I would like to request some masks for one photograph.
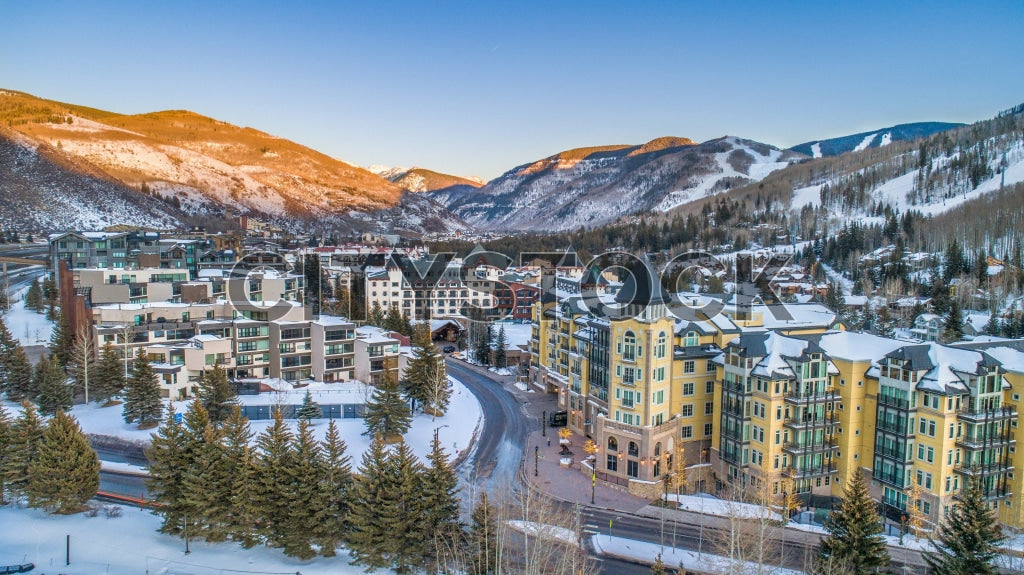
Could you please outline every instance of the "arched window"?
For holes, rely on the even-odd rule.
[[[662,450],[662,446],[660,442],[655,443],[654,454],[655,457],[660,457]]]
[[[628,445],[628,455],[632,457],[639,457],[639,450],[638,445],[634,442],[630,441]]]
[[[615,437],[609,437],[608,439],[607,446],[608,444],[608,449],[612,451],[617,451],[618,447],[617,446],[617,441]]]
[[[629,361],[635,361],[636,355],[636,337],[632,331],[628,331],[624,334],[623,343],[623,350],[622,355],[624,360]]]
[[[665,358],[666,352],[666,341],[667,343],[666,333],[663,331],[659,333],[655,350],[655,354],[656,358],[661,359]]]

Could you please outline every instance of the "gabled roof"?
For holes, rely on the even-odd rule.
[[[615,302],[621,304],[643,305],[660,304],[666,304],[671,300],[661,285],[659,276],[653,269],[648,259],[645,255],[641,260],[634,260],[629,270],[630,272],[615,297]]]

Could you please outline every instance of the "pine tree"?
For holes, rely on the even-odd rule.
[[[42,415],[52,415],[58,412],[70,409],[73,402],[73,391],[72,386],[68,384],[66,372],[57,362],[56,357],[52,356],[48,358],[43,356],[37,366],[35,374],[35,386],[40,391],[37,402]]]
[[[413,572],[423,565],[428,554],[433,548],[436,533],[428,530],[426,524],[420,519],[425,516],[423,482],[425,470],[403,438],[394,447],[388,462],[388,471],[393,487],[393,503],[395,514],[391,519],[393,534],[393,544],[391,560],[391,567],[398,573],[406,573]]]
[[[90,379],[90,399],[102,404],[109,404],[115,396],[121,394],[125,386],[124,364],[118,352],[111,342],[107,342],[102,349],[99,360]]]
[[[67,314],[60,313],[58,312],[54,318],[54,327],[51,335],[50,344],[50,349],[51,353],[57,360],[60,366],[65,369],[71,364],[72,353],[75,343],[75,334],[68,321]]]
[[[237,393],[234,387],[229,381],[226,372],[218,366],[214,366],[214,368],[203,373],[199,383],[198,397],[206,409],[212,422],[217,423],[223,422],[231,415],[233,407],[236,403]]]
[[[461,527],[459,523],[458,478],[448,461],[448,456],[435,433],[431,446],[431,451],[427,458],[429,463],[423,474],[421,485],[423,496],[420,526],[428,537],[433,537],[434,545],[429,546],[428,552],[424,559],[429,562],[434,560],[438,554],[429,552],[435,549],[442,550],[452,550],[460,539]],[[434,570],[444,570],[444,558],[439,565],[434,565]]]
[[[149,478],[146,483],[147,489],[155,505],[154,512],[164,517],[160,532],[172,534],[181,533],[184,514],[184,505],[182,491],[184,484],[184,474],[192,466],[186,454],[186,432],[171,403],[164,421],[155,433],[151,434],[151,442],[145,452],[149,465]],[[197,401],[192,404],[202,407]]]
[[[312,419],[318,419],[323,417],[322,411],[320,407],[313,399],[310,391],[308,389],[304,396],[303,402],[299,410],[297,411],[296,416],[299,419],[307,422]]]
[[[228,417],[219,428],[220,456],[220,473],[224,480],[213,489],[219,493],[219,498],[210,508],[211,524],[214,528],[214,536],[218,538],[224,537],[240,543],[246,548],[250,548],[258,542],[255,532],[258,510],[254,501],[254,465],[250,445],[253,436],[248,419],[243,416],[239,405],[234,405]]]
[[[40,313],[43,311],[43,293],[39,281],[37,280],[31,283],[29,288],[26,293],[25,298],[25,307],[30,310]]]
[[[986,502],[981,481],[972,480],[967,482],[961,494],[960,500],[955,502],[943,528],[938,542],[933,542],[937,551],[923,554],[926,562],[935,575],[994,575],[999,572],[993,562],[999,554],[997,544],[1004,539],[993,513]]]
[[[14,347],[10,349],[9,353],[5,358],[5,366],[7,374],[4,390],[8,398],[13,401],[19,401],[26,400],[33,401],[37,398],[39,391],[35,384],[34,372],[25,352],[19,343],[15,339]]]
[[[954,298],[950,304],[949,311],[945,319],[945,329],[943,335],[943,339],[947,342],[953,342],[960,341],[963,337],[963,320],[960,305],[957,299]]]
[[[401,312],[396,304],[392,304],[389,308],[383,322],[383,328],[388,331],[401,333],[403,328],[403,321]]]
[[[852,575],[866,575],[889,563],[889,554],[882,533],[881,519],[861,473],[854,473],[851,479],[844,488],[843,496],[826,521],[825,527],[829,534],[820,544],[818,554],[818,565],[842,566],[846,572]]]
[[[228,535],[227,520],[232,482],[227,459],[224,455],[219,429],[210,422],[203,431],[203,439],[196,446],[191,464],[182,475],[181,498],[183,512],[188,518],[188,537],[195,539],[204,539],[210,542],[220,542],[226,540]]]
[[[385,313],[378,302],[374,301],[370,311],[367,323],[370,325],[378,327],[384,327]]]
[[[388,456],[385,450],[385,443],[380,435],[375,435],[368,448],[363,454],[361,464],[353,486],[353,495],[350,505],[348,547],[352,560],[352,564],[363,566],[368,572],[389,567],[391,551],[396,544],[392,534],[397,533],[391,520],[398,515],[393,502],[394,498],[392,480],[388,473]]]
[[[499,329],[495,345],[495,367],[500,368],[507,367],[507,339],[503,324]]]
[[[123,417],[126,423],[133,423],[138,422],[138,429],[144,429],[153,427],[159,423],[163,410],[158,379],[147,357],[143,354],[136,358],[131,376],[128,381],[124,392],[125,398],[123,409]]]
[[[418,325],[413,337],[413,357],[409,362],[404,373],[403,387],[406,395],[412,402],[412,411],[415,412],[417,406],[425,410],[430,402],[436,379],[439,372],[438,367],[443,361],[437,348],[432,342],[429,325],[425,322]]]
[[[0,506],[8,504],[5,497],[6,489],[6,472],[13,454],[13,422],[7,410],[0,403]]]
[[[347,446],[341,438],[335,420],[330,420],[325,437],[321,445],[322,461],[322,472],[319,484],[321,504],[318,509],[312,510],[317,514],[315,521],[314,536],[323,556],[330,557],[335,555],[335,550],[341,542],[345,541],[349,527],[348,518],[353,488],[353,479],[351,470],[350,457],[346,454]]]
[[[313,437],[309,421],[301,418],[292,443],[293,464],[290,469],[290,488],[288,492],[289,510],[283,543],[283,550],[286,555],[293,556],[303,560],[309,560],[317,555],[312,546],[317,528],[317,510],[322,508],[325,503],[319,483],[323,473],[322,457],[320,445]]]
[[[386,370],[380,384],[374,391],[366,407],[364,421],[367,427],[363,435],[383,436],[386,442],[392,442],[408,431],[411,424],[412,417],[407,404],[401,397],[395,377],[391,370]]]
[[[34,405],[26,401],[22,405],[22,413],[14,422],[11,429],[8,458],[2,471],[9,491],[16,494],[25,494],[29,483],[31,462],[36,459],[45,428],[45,426]]]
[[[294,464],[293,440],[291,432],[288,428],[279,409],[274,409],[274,423],[258,436],[257,440],[260,450],[256,460],[255,495],[261,521],[258,530],[266,545],[273,547],[283,547],[288,534],[290,514],[291,470]]]
[[[468,556],[470,564],[469,571],[470,575],[495,575],[498,571],[498,548],[497,517],[495,507],[488,502],[487,492],[482,490],[480,497],[472,511],[470,528],[467,536]]]
[[[656,558],[656,562],[652,566],[651,575],[666,575],[666,569],[661,557],[661,554],[659,553]]]
[[[98,458],[75,419],[59,410],[48,424],[39,444],[37,456],[29,465],[28,498],[30,506],[43,508],[52,513],[72,513],[81,510],[87,501],[96,495],[98,489],[100,465]]]

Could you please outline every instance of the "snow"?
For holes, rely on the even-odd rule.
[[[755,519],[759,517],[774,521],[783,522],[782,516],[770,510],[758,505],[731,501],[716,498],[709,495],[683,495],[667,494],[668,500],[678,503],[679,509],[716,516],[729,517],[735,517]]]
[[[1024,374],[1024,352],[1008,347],[996,347],[985,349],[985,352],[1001,363],[1005,370],[1019,374]]]
[[[576,533],[570,529],[562,527],[528,521],[518,520],[509,520],[508,523],[511,528],[517,531],[533,536],[549,539],[554,539],[572,545],[576,545],[579,541]]]
[[[814,206],[820,204],[820,194],[823,184],[818,184],[793,190],[791,202],[791,210],[798,211],[806,205]]]
[[[144,467],[122,462],[116,462],[101,460],[101,469],[104,471],[126,474],[148,475],[148,469]]]
[[[352,575],[364,572],[361,568],[348,565],[349,557],[343,552],[334,558],[321,558],[305,561],[287,557],[279,550],[259,546],[246,550],[236,543],[209,544],[197,541],[190,542],[191,555],[184,555],[184,541],[177,537],[157,533],[161,519],[147,510],[123,508],[121,517],[107,518],[102,512],[93,518],[82,513],[66,516],[45,514],[42,510],[5,506],[0,509],[0,524],[5,535],[0,539],[0,555],[5,563],[35,562],[37,573],[52,572],[121,575],[137,575],[141,573],[176,575],[219,575],[223,572],[253,572],[288,575],[300,572],[304,575]],[[65,566],[66,536],[70,536],[70,566]]]
[[[877,136],[877,133],[873,133],[868,135],[855,147],[853,151],[860,151],[868,148]]]
[[[881,142],[880,140],[879,146],[885,146],[891,144],[892,140],[892,136],[891,132],[887,132],[882,135]]]
[[[740,571],[736,562],[726,557],[708,553],[702,553],[669,547],[663,547],[658,544],[599,534],[594,534],[591,541],[597,553],[638,562],[653,564],[660,553],[663,562],[668,568],[680,566],[685,570],[691,570],[704,573],[711,569],[717,572],[740,573],[756,573],[780,575],[801,575],[801,572],[780,567],[770,566],[759,567],[754,562],[745,562]]]
[[[499,322],[494,325],[494,333],[496,338],[499,327],[504,327],[508,348],[512,349],[518,346],[527,346],[531,335],[532,325],[528,323]]]
[[[821,146],[820,142],[816,142],[811,146],[812,158],[818,158],[822,157]]]
[[[479,403],[463,384],[454,378],[449,378],[453,385],[452,394],[448,412],[444,416],[433,418],[429,415],[420,413],[415,417],[404,439],[416,455],[422,459],[429,453],[434,430],[438,428],[439,439],[452,458],[468,446],[482,421],[482,413]],[[101,407],[96,404],[78,404],[70,412],[79,422],[84,432],[90,435],[113,437],[139,445],[148,444],[154,429],[140,430],[133,424],[127,424],[122,420],[122,406]],[[354,462],[360,461],[363,452],[368,449],[371,438],[363,435],[365,424],[362,418],[334,420]],[[339,403],[340,393],[347,399],[360,403],[365,401],[363,394],[339,384],[312,384],[309,389],[316,403]],[[291,404],[301,404],[305,392],[305,388],[294,391],[268,393],[255,396],[240,396],[240,402],[252,405],[264,401],[273,405],[280,396]],[[323,439],[328,427],[326,419],[315,419],[312,431],[317,440]],[[258,434],[273,424],[273,419],[249,421],[253,434]],[[21,406],[7,401],[4,406],[16,417],[21,411]],[[174,402],[175,411],[182,414],[187,410],[189,401]],[[293,432],[296,428],[297,420],[286,420]]]
[[[10,310],[2,316],[4,323],[13,336],[18,339],[23,346],[45,344],[49,342],[54,325],[52,321],[46,319],[45,314],[39,314],[25,307],[24,294],[29,288],[25,287],[11,299],[17,297],[18,301],[12,304]]]
[[[824,333],[818,342],[820,347],[832,358],[841,359],[849,361],[875,361],[907,343],[867,333],[841,331]]]

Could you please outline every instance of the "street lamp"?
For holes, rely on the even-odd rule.
[[[546,423],[547,419],[546,410],[542,412],[542,436],[546,437]]]
[[[535,446],[535,476],[536,478],[539,474],[538,468],[539,462],[539,446]]]

